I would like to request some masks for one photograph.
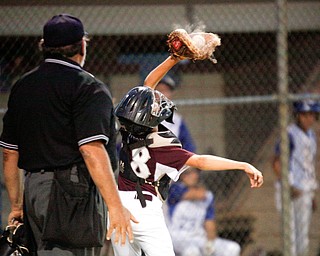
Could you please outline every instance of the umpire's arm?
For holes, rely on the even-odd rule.
[[[19,151],[3,148],[3,169],[4,179],[6,186],[11,207],[11,211],[8,217],[8,224],[12,224],[12,219],[16,219],[21,221],[23,217],[23,186],[22,179],[23,173],[18,167]]]
[[[80,151],[83,157],[90,174],[93,180],[100,192],[102,196],[108,207],[110,222],[109,229],[107,235],[107,239],[110,239],[111,234],[115,229],[115,242],[121,240],[121,244],[125,244],[126,238],[126,234],[128,234],[129,240],[132,241],[133,237],[130,221],[130,219],[136,222],[135,218],[133,217],[127,209],[123,207],[118,193],[116,184],[113,172],[108,154],[106,150],[102,141],[92,141],[94,142],[87,143],[80,146]]]

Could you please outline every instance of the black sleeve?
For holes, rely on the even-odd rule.
[[[101,140],[105,141],[106,145],[109,141],[111,136],[115,125],[113,115],[113,106],[112,99],[110,93],[107,88],[104,84],[97,82],[82,85],[76,95],[73,111],[75,129],[78,142],[78,146],[92,141]]]
[[[8,108],[3,118],[3,128],[2,133],[0,139],[0,146],[6,148],[16,150],[18,150],[18,140],[17,127],[17,123],[16,119],[17,115],[15,112],[15,105],[13,101],[13,97],[12,96],[14,92],[14,86],[13,88],[10,95],[8,103]]]

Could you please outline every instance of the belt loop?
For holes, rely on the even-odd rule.
[[[78,170],[76,165],[75,165],[73,166],[72,167],[70,173],[70,180],[74,183],[79,183],[79,175]]]

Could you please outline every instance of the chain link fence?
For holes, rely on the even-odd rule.
[[[183,61],[171,70],[170,74],[180,86],[174,97],[178,110],[185,119],[200,154],[213,154],[243,161],[251,162],[264,172],[265,186],[259,190],[249,190],[249,182],[245,175],[236,171],[202,174],[203,183],[215,194],[219,235],[239,242],[242,248],[242,255],[291,255],[283,250],[283,238],[280,214],[275,210],[274,199],[273,177],[271,165],[274,144],[280,133],[279,121],[282,117],[278,115],[279,101],[278,93],[279,81],[279,46],[278,42],[279,30],[277,1],[261,1],[253,2],[231,1],[212,3],[185,3],[155,4],[150,3],[140,4],[104,4],[84,1],[80,4],[68,5],[55,5],[48,1],[48,5],[0,5],[0,15],[7,18],[0,20],[0,84],[1,118],[5,112],[8,95],[13,84],[20,75],[38,65],[42,58],[37,46],[41,38],[43,24],[56,13],[69,13],[79,17],[83,22],[91,38],[85,68],[110,86],[116,104],[128,89],[141,83],[149,72],[169,55],[166,43],[168,33],[179,26],[190,31],[201,29],[219,34],[222,44],[216,51],[217,64],[213,64],[209,61]],[[290,105],[292,99],[305,97],[306,92],[317,99],[320,88],[320,1],[289,1],[282,8],[287,12],[288,18],[286,25],[287,59],[288,74],[283,73],[287,82],[287,91],[284,104]],[[320,245],[320,227],[315,220],[320,218],[319,213],[314,212],[310,234],[309,255],[316,256]],[[5,194],[2,204],[3,219],[8,211]],[[291,120],[291,107],[285,115]],[[284,213],[289,219],[291,214]]]

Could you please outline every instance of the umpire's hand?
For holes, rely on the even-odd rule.
[[[118,244],[120,238],[121,245],[124,245],[126,241],[126,237],[128,234],[128,238],[131,244],[133,241],[133,235],[130,220],[134,222],[134,223],[138,223],[138,222],[134,216],[124,207],[123,206],[123,210],[121,213],[117,211],[114,211],[110,210],[109,213],[109,226],[107,234],[107,240],[110,240],[113,232],[115,230],[114,240],[115,244]]]

